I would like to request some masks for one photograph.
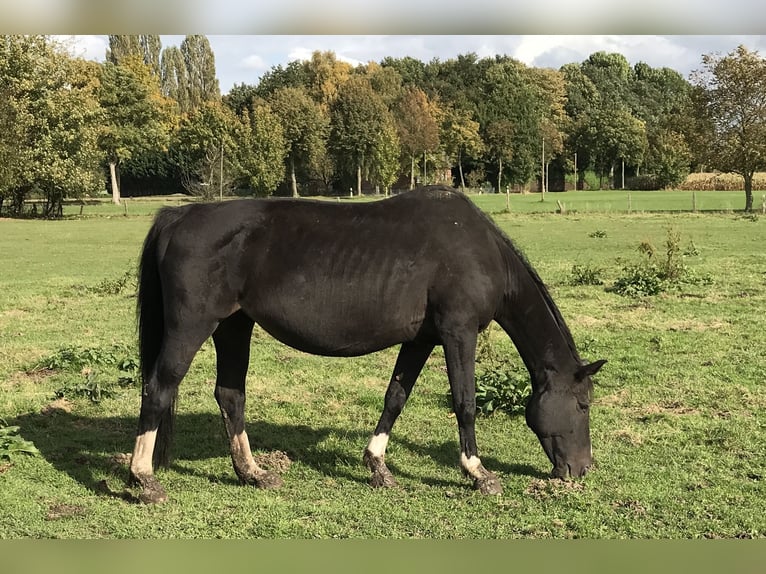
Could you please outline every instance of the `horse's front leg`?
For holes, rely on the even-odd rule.
[[[475,353],[477,334],[472,330],[464,330],[461,335],[445,337],[444,347],[453,405],[459,428],[460,452],[460,462],[463,472],[473,480],[473,488],[484,494],[502,494],[502,487],[496,475],[485,468],[478,455],[475,432],[476,405],[475,390]],[[451,330],[452,333],[459,333],[459,330]]]
[[[223,320],[213,334],[217,357],[217,377],[215,391],[215,397],[219,405],[229,441],[232,463],[240,482],[263,488],[276,488],[282,486],[282,480],[278,475],[260,468],[254,461],[245,427],[244,409],[245,405],[245,384],[250,352],[250,339],[254,323],[241,311]]]
[[[396,481],[385,463],[385,453],[392,427],[400,414],[427,359],[433,349],[433,344],[403,343],[401,347],[385,397],[383,410],[373,435],[365,450],[363,461],[371,472],[370,485],[374,487],[390,487],[396,485]]]

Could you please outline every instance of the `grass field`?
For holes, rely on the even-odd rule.
[[[285,464],[283,489],[264,492],[237,485],[213,392],[215,366],[212,345],[206,342],[181,387],[174,465],[157,473],[171,499],[159,507],[135,504],[120,498],[127,472],[124,455],[132,449],[140,396],[129,365],[135,360],[134,285],[128,280],[153,212],[162,202],[130,201],[127,218],[122,207],[85,205],[82,216],[58,221],[0,220],[0,253],[4,254],[0,289],[0,417],[41,452],[38,456],[15,453],[0,462],[0,538],[766,538],[766,355],[766,252],[766,219],[736,213],[744,202],[743,193],[698,192],[698,213],[672,212],[692,196],[633,193],[631,214],[626,212],[624,192],[587,192],[578,204],[573,193],[514,197],[508,214],[504,196],[475,197],[522,249],[549,286],[585,358],[610,360],[599,375],[591,421],[596,467],[585,479],[566,482],[547,479],[550,464],[522,417],[498,413],[478,419],[477,435],[483,463],[499,475],[505,489],[501,497],[484,497],[472,491],[458,468],[457,426],[450,412],[442,354],[433,353],[393,434],[386,458],[401,487],[395,490],[370,490],[360,456],[378,417],[396,349],[356,359],[331,359],[309,356],[283,346],[256,328],[248,382],[248,429],[255,454],[271,465]],[[662,252],[670,228],[679,233],[686,267],[705,279],[650,297],[624,297],[608,290],[630,264],[640,260],[639,243],[648,241]],[[601,277],[603,285],[572,285],[572,265],[587,266]],[[499,328],[492,329],[491,339],[515,369],[521,360]],[[566,204],[569,214],[554,214],[557,198]]]

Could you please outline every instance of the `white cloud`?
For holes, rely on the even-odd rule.
[[[52,37],[66,47],[72,55],[88,60],[103,61],[108,47],[108,41],[107,36],[89,35],[58,35]]]
[[[255,71],[265,70],[269,67],[267,63],[264,58],[257,54],[252,54],[245,57],[242,61],[242,66],[248,69],[257,70]]]

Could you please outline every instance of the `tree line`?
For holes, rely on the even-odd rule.
[[[426,63],[410,57],[391,58],[356,66],[340,61],[333,52],[314,52],[310,59],[272,67],[256,84],[238,84],[222,97],[216,76],[214,55],[205,35],[189,35],[177,46],[163,48],[157,35],[111,35],[104,63],[74,58],[66,48],[46,36],[0,36],[0,210],[20,214],[28,198],[39,197],[44,215],[61,215],[63,199],[110,192],[117,203],[122,195],[182,191],[210,199],[233,193],[256,195],[298,195],[382,193],[426,183],[447,183],[470,188],[557,190],[590,187],[666,188],[678,185],[691,170],[722,170],[743,175],[747,209],[752,209],[752,183],[754,171],[766,168],[766,60],[741,46],[728,55],[702,55],[700,68],[687,80],[669,67],[654,68],[642,62],[632,65],[619,53],[594,52],[584,61],[554,69],[530,67],[506,55],[483,59],[472,53]]]

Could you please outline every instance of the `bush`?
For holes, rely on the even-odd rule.
[[[501,358],[497,355],[491,341],[492,324],[484,332],[479,335],[476,357],[477,370],[476,375],[476,402],[478,414],[486,416],[498,411],[504,411],[511,415],[520,414],[524,412],[528,398],[531,394],[531,385],[528,373],[524,367],[520,367],[508,362],[505,357]]]
[[[710,284],[713,280],[708,276],[699,276],[685,265],[682,257],[700,254],[699,251],[692,241],[682,253],[680,232],[668,227],[666,239],[664,257],[658,261],[657,257],[658,251],[652,243],[646,240],[639,243],[638,250],[646,258],[640,263],[629,265],[623,269],[624,274],[616,280],[615,284],[609,290],[628,297],[639,297],[656,295],[671,288],[676,288],[685,283],[692,284]]]
[[[602,269],[585,265],[579,265],[575,264],[572,268],[570,280],[570,285],[602,285],[603,281],[601,277]]]
[[[625,179],[625,188],[632,190],[658,190],[663,187],[659,177],[653,174],[645,174],[647,175],[642,175],[627,177]]]

